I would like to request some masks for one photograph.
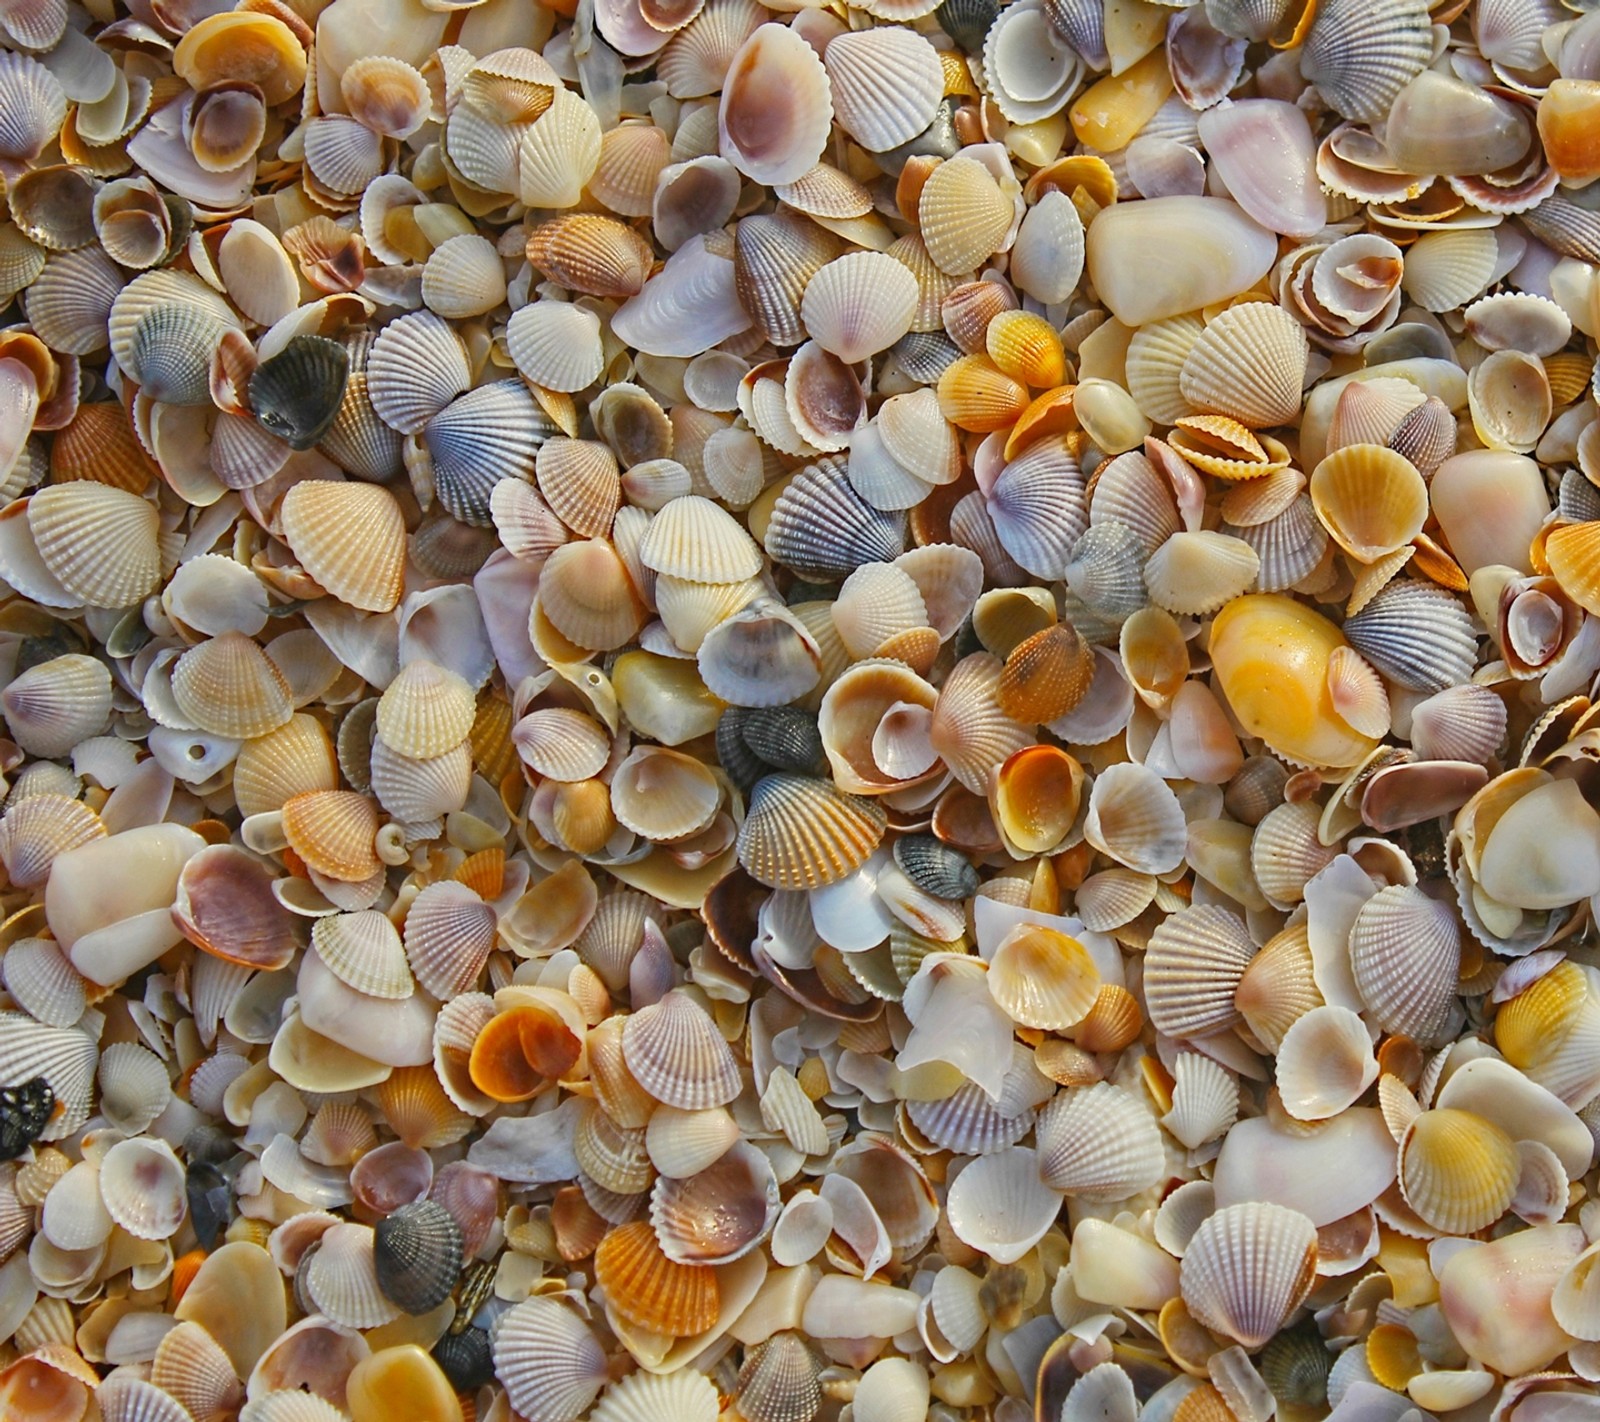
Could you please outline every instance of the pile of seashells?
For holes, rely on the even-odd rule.
[[[9,1422],[1358,1422],[1595,1422],[1600,1414],[1600,450],[1600,12],[1576,0],[882,0],[236,0],[0,0],[0,773],[0,1414]]]

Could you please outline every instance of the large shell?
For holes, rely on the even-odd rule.
[[[1151,1020],[1161,1030],[1174,1037],[1202,1037],[1229,1027],[1240,1019],[1234,996],[1256,950],[1241,920],[1225,909],[1200,905],[1169,916],[1151,937],[1145,958],[1145,993]]]
[[[747,176],[761,183],[785,183],[797,180],[820,159],[833,118],[828,75],[815,51],[791,29],[773,22],[759,26],[731,58],[723,87],[718,119],[722,154]]]
[[[1106,1082],[1082,1088],[1071,1088],[1056,1095],[1040,1114],[1037,1129],[1040,1174],[1047,1184],[1066,1193],[1100,1201],[1126,1200],[1151,1188],[1161,1178],[1165,1160],[1159,1126],[1145,1105],[1134,1095]]]
[[[535,1296],[516,1305],[498,1318],[492,1333],[495,1373],[505,1386],[513,1407],[531,1422],[573,1422],[587,1411],[607,1379],[605,1355],[589,1326],[573,1311],[554,1298]]]
[[[1316,1277],[1318,1236],[1310,1220],[1298,1212],[1273,1203],[1237,1204],[1214,1212],[1196,1231],[1185,1252],[1180,1273],[1182,1296],[1192,1315],[1203,1324],[1253,1350],[1270,1340],[1304,1299]]]

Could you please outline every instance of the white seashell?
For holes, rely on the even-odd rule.
[[[868,151],[881,152],[910,141],[929,126],[944,90],[943,74],[935,48],[914,29],[895,27],[878,27],[840,35],[822,52],[837,122]]]
[[[950,1187],[946,1210],[952,1230],[960,1240],[1001,1264],[1013,1263],[1024,1256],[1051,1227],[1060,1209],[1061,1195],[1044,1183],[1039,1174],[1039,1158],[1031,1148],[1015,1146],[996,1153],[979,1157],[966,1166]]]
[[[532,1297],[514,1306],[498,1319],[492,1333],[495,1371],[517,1411],[532,1422],[574,1422],[589,1409],[607,1379],[606,1358],[590,1328],[574,1312],[552,1297]]]
[[[806,331],[820,346],[851,364],[887,349],[909,331],[919,299],[916,278],[895,258],[876,252],[856,252],[825,264],[813,275],[806,286],[800,312]]]
[[[1221,1136],[1232,1126],[1238,1115],[1240,1095],[1238,1082],[1221,1064],[1196,1052],[1183,1052],[1178,1057],[1173,1070],[1175,1082],[1172,1094],[1172,1107],[1161,1119],[1161,1125],[1189,1150],[1197,1150]]]
[[[636,296],[623,303],[612,319],[612,330],[619,339],[640,352],[663,357],[698,356],[724,340],[749,328],[752,320],[738,300],[732,260],[712,250],[704,236],[692,238],[677,250]]]
[[[1070,1088],[1054,1097],[1040,1114],[1037,1129],[1039,1171],[1044,1183],[1067,1194],[1099,1201],[1126,1200],[1155,1186],[1166,1167],[1160,1132],[1155,1119],[1138,1098],[1120,1088],[1103,1082],[1086,1088]]]
[[[600,375],[604,362],[599,317],[585,307],[573,303],[539,300],[522,307],[512,316],[506,330],[507,349],[518,370],[532,384],[560,392],[582,391]]]
[[[815,50],[792,29],[774,22],[758,26],[731,59],[722,91],[718,118],[721,155],[754,181],[768,184],[794,182],[813,166],[823,154],[833,117],[828,76]]]
[[[1266,1202],[1220,1208],[1198,1227],[1185,1252],[1180,1274],[1182,1297],[1196,1320],[1250,1348],[1257,1348],[1273,1336],[1303,1300],[1315,1279],[1317,1258],[1316,1230],[1309,1219],[1295,1211]]]
[[[1158,775],[1142,766],[1125,764],[1108,767],[1093,783],[1083,835],[1094,847],[1129,868],[1151,874],[1166,874],[1181,862],[1187,846],[1187,828],[1179,801]]]
[[[1297,1119],[1313,1121],[1335,1116],[1353,1104],[1377,1078],[1379,1070],[1369,1031],[1357,1014],[1342,1006],[1322,1006],[1305,1013],[1292,1024],[1279,1044],[1276,1077],[1284,1109]]]

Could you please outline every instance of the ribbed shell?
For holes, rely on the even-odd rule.
[[[912,140],[929,126],[944,90],[944,76],[936,52],[926,39],[912,29],[884,27],[839,35],[822,56],[829,77],[836,121],[869,151],[881,152]]]
[[[471,386],[472,379],[465,346],[449,324],[433,312],[415,312],[402,316],[383,328],[372,344],[365,369],[368,399],[381,419],[402,434],[416,434],[455,398]]]
[[[253,640],[234,631],[198,644],[180,657],[171,672],[172,696],[179,712],[200,729],[239,740],[251,739],[268,734],[286,724],[295,712],[289,686],[283,675]]]
[[[450,881],[427,885],[412,903],[405,920],[404,939],[406,954],[419,984],[432,995],[444,1001],[474,987],[496,942],[497,914],[470,887]]]
[[[595,1253],[595,1276],[617,1314],[642,1328],[676,1338],[706,1331],[716,1322],[720,1293],[717,1274],[709,1266],[679,1264],[664,1255],[649,1222],[635,1221],[612,1229]]]
[[[1251,428],[1267,428],[1290,423],[1299,415],[1309,344],[1303,327],[1284,308],[1267,302],[1244,302],[1214,316],[1187,354],[1178,377],[1181,394],[1195,409],[1233,416]]]
[[[1449,904],[1432,899],[1412,885],[1391,885],[1380,890],[1359,910],[1350,934],[1350,965],[1359,991],[1373,1022],[1387,1031],[1402,1034],[1425,1043],[1434,1039],[1445,1025],[1455,998],[1461,955],[1461,931]]]
[[[516,1411],[531,1422],[573,1422],[588,1410],[607,1378],[606,1356],[590,1328],[571,1310],[553,1298],[533,1296],[502,1314],[493,1326],[492,1339],[495,1372]]]
[[[124,490],[86,481],[42,488],[27,501],[27,523],[40,556],[50,573],[70,595],[91,606],[117,608],[129,606],[152,592],[160,577],[160,555],[157,540],[159,521],[154,505]]]
[[[700,1110],[726,1104],[739,1094],[740,1076],[732,1054],[708,1013],[683,991],[671,991],[658,1002],[628,1016],[623,1029],[622,1046],[624,1060],[631,1075],[657,1101],[686,1110]]]
[[[1161,1031],[1176,1038],[1204,1036],[1233,1026],[1240,1018],[1233,996],[1256,950],[1242,921],[1230,911],[1214,906],[1196,906],[1171,915],[1152,933],[1144,960],[1144,987],[1151,1022]]]
[[[373,909],[355,912],[331,915],[316,920],[312,930],[312,942],[319,956],[336,977],[362,994],[385,999],[409,998],[415,989],[399,934],[385,915]]]
[[[482,385],[460,396],[427,422],[422,435],[432,463],[434,488],[440,503],[459,520],[480,528],[492,525],[491,496],[499,481],[507,477],[531,481],[541,444],[556,430],[521,382],[513,379]]]
[[[774,504],[765,537],[765,548],[773,559],[803,576],[822,581],[843,578],[863,563],[891,561],[905,551],[905,515],[877,510],[867,505],[849,484],[843,458],[832,457],[804,467],[787,486]]]
[[[294,485],[284,497],[280,515],[285,539],[309,575],[338,600],[363,611],[384,612],[394,609],[403,584],[405,561],[405,522],[393,495],[379,486],[308,479]]]
[[[1383,673],[1413,691],[1434,692],[1469,681],[1477,658],[1477,644],[1470,615],[1455,596],[1442,588],[1412,579],[1400,579],[1383,588],[1354,616],[1345,621],[1344,632],[1349,642]]]
[[[1089,517],[1082,476],[1066,437],[1052,436],[1037,440],[1001,471],[988,496],[987,510],[1001,544],[1016,562],[1034,576],[1053,581],[1063,576],[1075,544],[1088,528]]]
[[[1258,1348],[1270,1340],[1305,1297],[1315,1279],[1318,1239],[1312,1222],[1297,1211],[1274,1204],[1257,1202],[1232,1206],[1216,1211],[1198,1227],[1185,1252],[1180,1273],[1181,1295],[1191,1314],[1204,1325],[1236,1340],[1248,1349]]]
[[[430,1199],[401,1206],[374,1227],[374,1261],[377,1284],[387,1298],[410,1315],[426,1314],[443,1302],[454,1289],[463,1262],[463,1239],[460,1227],[447,1209]]]
[[[1154,1186],[1164,1173],[1165,1159],[1160,1128],[1139,1098],[1117,1086],[1102,1082],[1086,1088],[1072,1088],[1055,1095],[1040,1114],[1037,1127],[1040,1173],[1045,1183],[1066,1193],[1103,1201],[1125,1200]]]
[[[98,815],[89,806],[65,796],[47,793],[29,796],[11,804],[0,821],[0,860],[4,861],[11,883],[20,888],[30,888],[45,883],[55,856],[108,834]]]
[[[1002,712],[997,697],[1004,664],[989,653],[976,653],[957,662],[940,689],[929,731],[929,741],[958,781],[975,794],[986,794],[993,771],[1015,752],[1035,742],[1035,732]]]

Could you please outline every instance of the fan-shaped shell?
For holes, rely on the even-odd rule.
[[[1311,1221],[1297,1211],[1269,1203],[1249,1203],[1220,1208],[1200,1225],[1187,1246],[1180,1273],[1181,1295],[1191,1314],[1206,1326],[1235,1339],[1248,1349],[1259,1348],[1273,1337],[1305,1297],[1316,1277],[1317,1236]]]

